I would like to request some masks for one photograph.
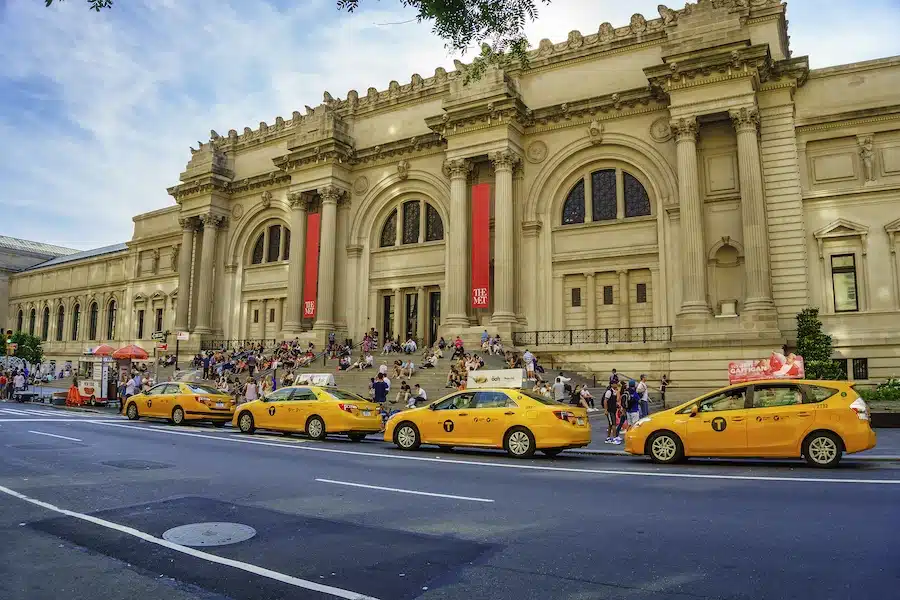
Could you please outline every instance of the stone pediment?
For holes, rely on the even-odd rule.
[[[868,235],[868,227],[842,218],[839,218],[814,233],[814,237],[819,240],[850,237],[860,237]]]
[[[895,234],[900,233],[900,218],[899,218],[885,225],[885,231],[890,234],[893,233]]]

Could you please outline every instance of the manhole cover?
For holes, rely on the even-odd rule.
[[[174,465],[159,462],[138,460],[116,460],[102,462],[101,464],[115,468],[135,470],[163,469],[172,467]]]
[[[168,530],[162,536],[165,540],[186,546],[199,547],[230,545],[248,540],[256,535],[256,530],[249,526],[241,524],[224,522],[210,522],[208,523],[198,523],[180,526]]]

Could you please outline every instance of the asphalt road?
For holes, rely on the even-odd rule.
[[[845,460],[841,468],[826,472],[808,469],[798,462],[697,461],[672,468],[657,467],[642,459],[611,456],[565,456],[516,461],[497,453],[464,451],[403,453],[379,444],[355,444],[338,439],[320,444],[295,436],[241,434],[200,426],[178,428],[158,423],[129,423],[122,418],[2,405],[21,412],[0,415],[0,596],[3,600],[232,598],[236,599],[375,598],[382,600],[670,599],[895,598],[900,585],[897,532],[900,525],[900,463]],[[226,546],[190,548],[166,541],[162,534],[175,526],[212,522],[239,523],[257,531],[251,539]]]

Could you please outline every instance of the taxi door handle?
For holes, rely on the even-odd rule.
[[[462,412],[458,413],[458,416],[468,416],[468,413]]]
[[[744,420],[744,418],[742,417],[733,417],[732,420],[734,422],[740,422]]]
[[[503,414],[507,415],[512,415],[516,414],[512,411],[508,411]]]
[[[811,413],[807,412],[800,412],[802,413],[797,413],[797,416],[805,417],[811,415]]]

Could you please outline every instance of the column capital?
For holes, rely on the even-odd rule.
[[[520,158],[516,153],[509,150],[501,150],[489,154],[489,158],[493,164],[495,171],[503,171],[512,170],[516,164],[520,162]]]
[[[416,288],[417,292],[422,293],[420,292],[424,291],[425,286],[421,285],[417,285]]]
[[[458,179],[467,177],[473,170],[473,163],[467,159],[455,159],[453,160],[446,160],[443,165],[443,171],[445,176],[451,179]]]
[[[321,197],[323,204],[335,204],[346,194],[345,190],[334,185],[327,185],[317,189],[317,191]]]
[[[618,277],[627,276],[629,272],[629,269],[617,269],[616,273],[620,276]]]
[[[198,221],[196,217],[179,217],[178,220],[179,226],[182,231],[196,231],[198,227]]]
[[[591,271],[587,271],[583,273],[586,278],[591,278],[595,277],[596,273]]]
[[[203,223],[204,228],[213,228],[217,229],[226,227],[227,219],[225,216],[212,213],[207,213],[199,216],[200,221]]]
[[[398,294],[401,290],[403,288],[398,287],[395,287],[391,289],[394,294]]]
[[[699,132],[699,125],[695,117],[691,116],[689,117],[682,117],[677,119],[673,119],[670,123],[670,128],[678,143],[689,141],[695,143]]]
[[[293,210],[298,210],[304,212],[308,210],[309,196],[306,192],[289,192],[287,198],[289,204]]]
[[[730,110],[729,115],[732,121],[733,126],[737,132],[750,131],[758,134],[759,128],[759,113],[756,107],[741,107],[743,108]]]

